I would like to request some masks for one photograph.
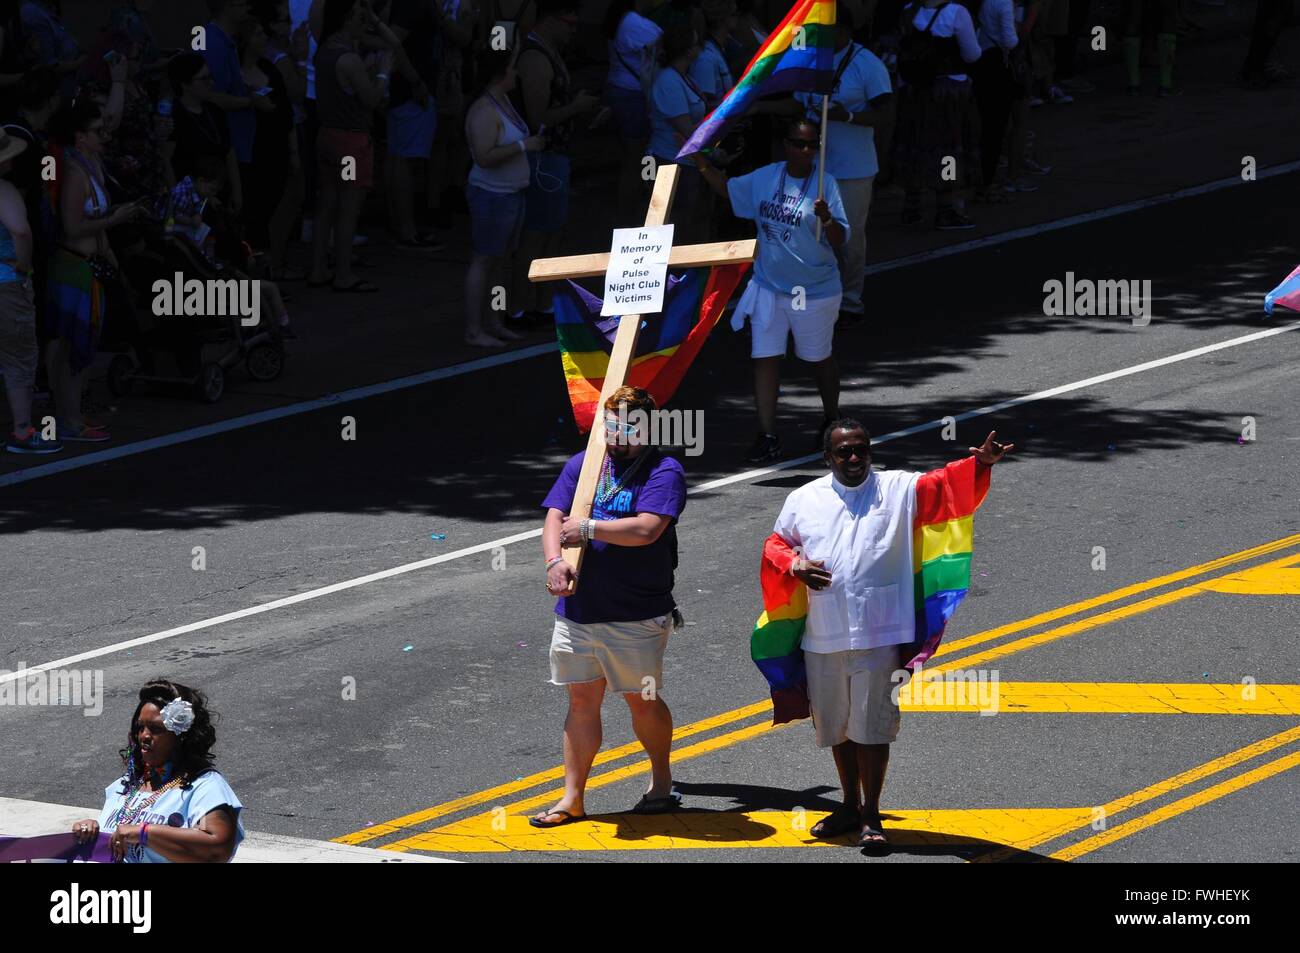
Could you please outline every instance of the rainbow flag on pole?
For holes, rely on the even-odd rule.
[[[743,115],[754,100],[773,93],[798,91],[829,93],[833,84],[834,26],[836,19],[836,0],[797,0],[794,6],[759,49],[734,87],[711,113],[705,117],[675,158],[681,159],[701,151],[722,138],[726,126]]]
[[[932,658],[941,640],[948,620],[969,590],[973,536],[973,514],[987,495],[991,468],[979,465],[973,456],[921,475],[915,484],[916,510],[913,532],[915,639],[899,648],[903,666],[910,670]],[[772,533],[765,542],[760,571],[764,608],[751,635],[751,657],[767,680],[772,694],[775,725],[809,716],[809,706],[803,653],[800,647],[808,610],[806,586],[788,572],[796,553],[779,535]]]
[[[671,398],[750,264],[743,262],[689,270],[669,276],[662,312],[645,316],[625,383],[648,390],[660,407]],[[588,432],[593,423],[620,317],[601,318],[602,300],[570,280],[555,284],[554,300],[556,329],[566,380],[576,422],[581,432]]]

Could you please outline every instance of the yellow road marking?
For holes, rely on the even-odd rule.
[[[964,656],[958,660],[926,669],[924,678],[957,668],[968,668],[1028,649],[1151,611],[1213,590],[1209,584],[1215,579],[1196,583],[1050,629],[979,652]],[[1292,554],[1254,568],[1268,573],[1300,560],[1300,556]]]
[[[757,724],[708,739],[672,752],[673,764],[732,745],[772,730],[776,727],[766,720]],[[646,773],[650,770],[649,759],[642,760],[589,778],[586,787],[587,791]],[[538,794],[479,816],[489,818],[519,813],[558,800],[565,791],[563,787]],[[381,850],[405,851],[411,849],[425,849],[415,846],[422,835],[415,835],[380,847]]]
[[[815,840],[806,831],[825,814],[816,810],[730,812],[700,811],[663,815],[593,815],[589,820],[544,830],[530,827],[525,816],[509,812],[542,802],[536,798],[497,812],[482,814],[401,840],[399,850],[420,850],[442,853],[524,851],[562,851],[839,846],[854,843],[853,835],[826,841]],[[973,862],[1001,861],[1089,826],[1099,816],[1110,819],[1120,812],[1300,739],[1299,725],[1121,797],[1101,807],[931,810],[884,810],[890,841],[899,846],[946,846],[961,848],[999,845],[999,849],[978,856]]]
[[[564,777],[563,765],[425,809],[333,839],[338,843],[357,844],[399,832],[410,827],[495,800]],[[769,712],[772,706],[769,699],[674,729],[674,741],[761,713]],[[639,742],[635,741],[598,753],[593,765],[603,764],[644,751]]]
[[[1053,859],[1071,860],[1225,796],[1300,765],[1299,750],[1176,801],[1052,854]]]
[[[816,840],[807,831],[824,813],[820,811],[773,811],[741,812],[693,812],[659,815],[606,815],[541,831],[528,825],[526,817],[482,815],[407,839],[408,848],[442,853],[524,851],[660,850],[714,848],[771,848],[841,846],[856,843],[856,833],[829,840]],[[1066,832],[1087,824],[1092,818],[1092,808],[1054,808],[1042,809],[909,810],[884,812],[890,841],[897,846],[948,846],[962,848],[1035,842],[1045,833]]]
[[[942,645],[935,658],[955,651],[1115,601],[1135,594],[1241,562],[1300,543],[1300,533],[1277,540],[1062,607]],[[372,826],[332,839],[338,843],[357,844],[400,832],[414,826],[563,777],[563,766],[557,767]],[[1003,656],[1094,627],[1083,619],[1076,630],[1068,626],[1042,634],[1058,633],[1041,641],[1037,636],[1008,643],[993,654],[981,653],[954,662],[926,668],[926,679],[956,667]],[[765,700],[677,728],[674,732],[674,741],[771,710],[771,701]],[[594,764],[599,765],[639,753],[642,749],[636,741],[598,754]],[[1300,559],[1294,555],[1265,565],[1271,566]],[[1169,602],[1158,602],[1128,614],[1146,611]],[[648,762],[642,762],[639,773],[648,770]],[[1191,587],[1181,599],[1196,593]],[[680,752],[674,752],[674,760],[680,759]]]
[[[900,709],[907,712],[1077,713],[1277,715],[1300,715],[1300,685],[1281,685],[1047,682],[986,682],[982,687],[968,682],[944,682],[928,679],[915,685],[909,702],[907,686],[902,689]]]
[[[1159,797],[1300,739],[1300,725],[1246,746],[1131,793],[1112,800],[1099,808],[1103,817],[1108,818],[1148,801]],[[1015,853],[1010,851],[996,851],[974,859],[973,862],[996,862],[1007,859]],[[1034,843],[1020,846],[1026,848],[1050,841],[1068,832],[1063,831]]]
[[[1300,568],[1284,568],[1269,565],[1248,569],[1208,581],[1203,586],[1208,590],[1223,593],[1258,595],[1300,595]]]
[[[937,657],[990,641],[1123,599],[1144,592],[1254,558],[1300,543],[1300,533],[1280,539],[1168,574],[1120,588],[1107,593],[1058,608],[941,645]]]

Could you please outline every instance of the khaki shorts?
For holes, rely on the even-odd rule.
[[[900,711],[893,699],[894,674],[899,668],[899,645],[823,654],[804,652],[812,715],[819,747],[830,747],[848,740],[861,744],[887,744],[896,740],[900,725]]]
[[[550,650],[551,683],[558,685],[585,683],[605,678],[609,691],[619,693],[644,693],[648,688],[656,693],[663,687],[662,668],[663,658],[673,621],[672,614],[642,621],[581,624],[556,615]]]
[[[0,369],[7,387],[30,388],[34,383],[38,354],[32,289],[23,282],[0,282]]]

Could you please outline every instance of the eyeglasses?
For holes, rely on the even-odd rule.
[[[791,137],[786,137],[785,142],[795,148],[805,151],[811,151],[817,149],[820,144],[820,140],[810,140]]]
[[[840,459],[846,461],[855,456],[860,459],[864,460],[868,458],[870,454],[869,446],[862,444],[841,446],[834,449],[834,454]]]

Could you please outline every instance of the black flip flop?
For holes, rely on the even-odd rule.
[[[563,815],[563,820],[551,822],[542,821],[536,816],[529,817],[529,824],[534,827],[539,828],[551,828],[556,827],[586,819],[586,815],[574,815],[567,811],[557,809],[545,812],[543,816],[556,815]]]
[[[646,815],[671,813],[680,809],[681,803],[681,796],[677,794],[671,794],[660,798],[650,799],[648,795],[643,795],[629,813]]]
[[[347,286],[339,286],[335,285],[332,290],[337,293],[351,293],[362,294],[377,293],[380,289],[373,284],[363,279],[358,278],[355,282]]]
[[[820,839],[832,839],[860,828],[860,813],[842,806],[837,808],[820,821],[813,825],[809,832],[814,837]]]

